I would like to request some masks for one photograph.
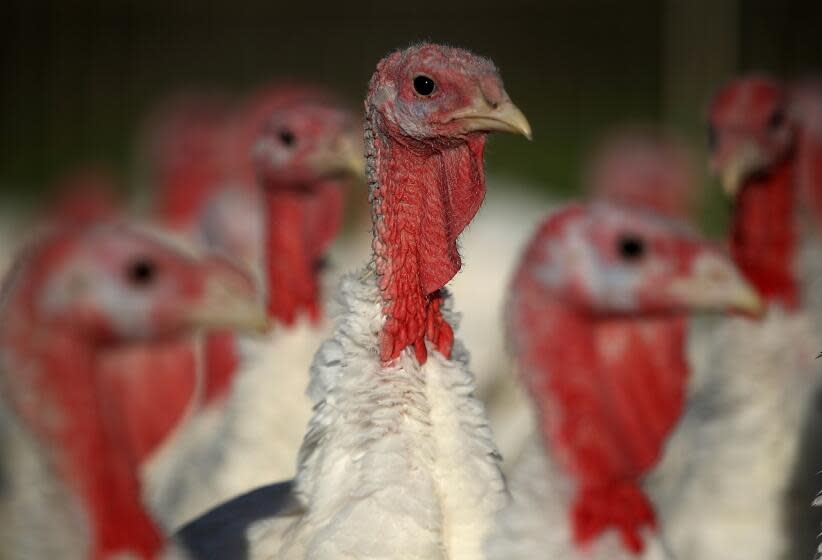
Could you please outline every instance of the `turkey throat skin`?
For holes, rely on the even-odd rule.
[[[534,398],[544,457],[542,462],[548,472],[524,485],[528,488],[543,484],[556,489],[536,492],[543,495],[556,492],[551,504],[539,506],[546,520],[559,516],[547,510],[560,509],[566,513],[561,529],[562,535],[572,535],[581,555],[608,533],[622,529],[622,552],[639,555],[656,522],[653,508],[641,485],[645,475],[653,469],[683,408],[689,374],[685,353],[686,321],[683,315],[671,314],[643,318],[593,317],[554,298],[537,305],[529,304],[528,286],[521,284],[512,302],[511,323],[518,333],[515,352],[522,357],[519,369],[526,386]],[[520,505],[514,504],[507,518],[516,518]],[[551,482],[546,476],[559,476],[567,482]],[[546,356],[551,356],[552,368],[545,365]]]
[[[460,270],[461,262],[456,243],[458,237],[480,208],[485,192],[483,156],[486,137],[482,134],[474,134],[449,146],[412,145],[390,140],[380,134],[373,121],[380,116],[371,113],[366,129],[366,145],[374,235],[373,248],[375,269],[387,319],[380,335],[380,356],[387,364],[409,346],[413,346],[418,361],[423,364],[427,358],[426,339],[445,357],[449,357],[453,343],[453,329],[442,317],[440,307],[443,297],[441,289]]]
[[[731,255],[746,277],[769,303],[776,303],[791,311],[796,310],[800,302],[799,286],[794,270],[797,247],[796,193],[793,187],[794,176],[792,158],[786,158],[765,175],[752,177],[744,184],[736,200],[731,235]]]
[[[3,346],[14,349],[14,355],[7,354],[1,367],[31,372],[31,378],[14,381],[29,384],[24,391],[31,397],[18,404],[28,429],[50,467],[67,491],[78,501],[86,520],[70,520],[66,524],[88,534],[91,540],[88,552],[84,557],[100,560],[127,553],[143,558],[158,557],[164,547],[164,540],[159,529],[143,508],[135,458],[131,457],[120,442],[126,435],[118,417],[107,416],[94,380],[97,349],[89,346],[86,340],[59,330],[48,332],[28,328],[19,320],[1,336]],[[53,411],[53,421],[41,422],[43,408]],[[17,318],[24,318],[24,314],[16,313]]]
[[[387,366],[375,351],[387,319],[382,312],[383,302],[371,264],[362,274],[343,277],[340,288],[341,311],[332,337],[322,345],[312,364],[310,395],[319,398],[299,458],[297,493],[306,506],[305,514],[285,532],[278,559],[338,559],[474,560],[485,557],[481,549],[492,525],[494,515],[506,502],[505,488],[499,467],[499,458],[482,404],[474,396],[474,378],[465,365],[467,357],[459,340],[454,343],[451,359],[444,357],[429,340],[427,344],[428,359],[420,365],[413,348],[407,348]],[[443,319],[455,326],[448,298],[444,296]]]
[[[340,227],[343,201],[341,188],[336,182],[320,180],[314,184],[303,186],[288,185],[280,186],[269,181],[264,184],[264,198],[266,206],[266,276],[269,316],[288,327],[292,326],[301,314],[305,314],[313,323],[317,323],[321,316],[319,273],[323,256]]]

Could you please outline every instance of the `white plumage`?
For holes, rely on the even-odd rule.
[[[311,414],[311,403],[305,393],[311,360],[327,328],[312,325],[306,320],[301,320],[293,327],[276,327],[271,334],[258,339],[244,338],[239,341],[241,363],[226,401],[215,405],[194,419],[194,424],[182,436],[196,441],[195,445],[175,449],[174,467],[151,479],[150,501],[167,527],[177,527],[222,502],[259,486],[294,477],[296,469],[296,457]]]
[[[494,513],[504,504],[505,496],[498,457],[481,403],[474,396],[474,380],[466,365],[466,356],[460,343],[455,344],[453,360],[445,359],[429,345],[429,361],[420,366],[409,348],[390,366],[383,367],[376,351],[379,334],[385,320],[372,272],[344,278],[339,292],[343,310],[332,337],[323,344],[312,367],[312,395],[321,395],[301,452],[297,491],[302,501],[313,504],[309,514],[294,520],[283,535],[274,530],[255,544],[271,550],[272,542],[283,544],[276,558],[347,559],[362,558],[475,560],[482,557],[480,549]],[[455,317],[447,312],[447,318],[453,325]],[[363,537],[364,530],[373,538]]]
[[[528,441],[520,458],[510,475],[511,503],[500,515],[496,531],[488,545],[488,560],[525,560],[543,558],[571,560],[634,560],[671,559],[671,554],[666,549],[661,537],[648,531],[642,533],[646,548],[640,556],[626,551],[615,531],[610,531],[588,546],[582,547],[575,543],[568,513],[573,499],[576,486],[544,448],[534,434]]]
[[[807,313],[787,313],[775,306],[760,322],[742,318],[727,319],[715,326],[702,341],[711,343],[691,351],[707,353],[702,363],[711,370],[699,376],[703,383],[682,423],[669,443],[665,458],[658,470],[652,492],[673,548],[680,559],[769,559],[785,557],[790,543],[784,516],[787,497],[804,423],[817,385],[818,365],[813,361],[822,333]]]

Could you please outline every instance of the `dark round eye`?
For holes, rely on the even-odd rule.
[[[718,134],[716,128],[711,124],[709,124],[707,130],[707,142],[709,151],[713,152],[717,149],[718,145]]]
[[[282,143],[286,146],[291,146],[295,143],[296,139],[294,133],[287,129],[283,129],[279,131],[279,138]]]
[[[428,96],[432,94],[436,89],[436,85],[433,80],[429,77],[424,75],[419,75],[414,78],[413,83],[415,91],[420,95],[424,96]]]
[[[785,113],[780,110],[776,110],[770,117],[768,121],[768,127],[772,130],[776,130],[782,127],[785,122]]]
[[[645,245],[642,239],[634,235],[624,235],[618,239],[617,244],[618,253],[622,259],[629,261],[636,261],[642,258],[645,252]]]
[[[146,287],[152,284],[156,277],[157,273],[157,265],[151,260],[147,258],[139,258],[128,264],[126,272],[127,279],[132,285],[140,287]]]

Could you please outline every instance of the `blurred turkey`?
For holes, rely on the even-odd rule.
[[[168,551],[163,534],[142,505],[139,467],[129,430],[129,411],[121,409],[121,389],[138,388],[152,371],[137,367],[110,369],[105,360],[131,344],[141,345],[170,340],[200,327],[247,325],[260,319],[250,279],[232,266],[184,253],[150,230],[120,222],[71,224],[56,220],[22,251],[4,285],[0,321],[0,383],[4,418],[11,421],[3,457],[3,487],[0,534],[4,558],[28,560],[38,558],[93,559],[124,557],[153,559]],[[163,380],[152,379],[150,389]]]
[[[339,292],[340,311],[332,337],[322,344],[312,364],[310,393],[316,405],[300,454],[299,468],[293,492],[286,486],[266,487],[222,506],[182,530],[181,536],[199,558],[388,558],[473,560],[483,557],[482,545],[505,498],[499,460],[482,406],[473,394],[475,385],[462,344],[454,339],[455,320],[445,286],[462,266],[456,240],[478,211],[485,192],[483,156],[487,132],[498,130],[531,135],[527,120],[508,98],[494,64],[464,50],[423,43],[391,54],[381,61],[371,81],[366,102],[366,157],[374,226],[373,259],[361,272],[344,277]]]
[[[712,101],[709,112],[711,160],[734,207],[729,243],[733,260],[766,301],[766,312],[760,320],[744,317],[722,320],[690,349],[704,383],[694,395],[694,403],[669,444],[664,463],[679,463],[678,476],[670,476],[654,489],[673,550],[680,559],[764,559],[810,557],[813,538],[800,530],[795,519],[808,520],[809,482],[818,478],[803,472],[802,462],[818,445],[802,443],[803,425],[810,419],[817,387],[818,364],[813,362],[820,331],[806,299],[808,283],[816,280],[803,275],[801,244],[815,243],[816,235],[805,235],[801,223],[818,223],[811,212],[813,206],[799,187],[798,170],[803,167],[802,122],[793,117],[785,86],[767,76],[749,76],[733,80],[721,88]],[[807,489],[794,496],[797,485]]]
[[[323,258],[342,221],[343,188],[350,176],[363,172],[358,123],[349,110],[323,90],[290,84],[266,88],[252,97],[224,123],[219,141],[221,162],[220,183],[205,190],[210,194],[201,200],[197,226],[202,240],[228,254],[250,260],[262,277],[269,316],[274,324],[271,334],[261,338],[235,339],[229,335],[211,336],[204,342],[207,410],[197,415],[186,437],[198,443],[186,445],[151,477],[150,499],[167,525],[174,527],[228,498],[265,483],[294,476],[296,457],[312,408],[305,392],[311,358],[328,330],[324,317],[321,278]]]
[[[758,305],[757,296],[726,257],[683,224],[635,207],[656,205],[644,197],[653,194],[628,183],[632,197],[641,194],[633,208],[609,202],[568,206],[547,217],[526,249],[509,292],[508,329],[521,378],[531,397],[538,427],[511,475],[512,504],[500,514],[498,530],[489,544],[489,558],[521,559],[542,558],[670,558],[657,531],[654,510],[642,487],[643,476],[653,469],[683,408],[689,374],[685,343],[687,330],[686,313],[693,310],[750,309]],[[655,163],[671,157],[670,147],[643,136],[622,137],[604,152],[596,169],[612,171],[609,181],[619,177],[622,164],[652,171]],[[619,189],[599,196],[627,195]],[[653,154],[670,156],[646,159],[637,156]],[[664,209],[682,208],[678,203]]]

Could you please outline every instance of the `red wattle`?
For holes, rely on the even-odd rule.
[[[682,413],[689,373],[684,353],[685,321],[678,317],[597,319],[561,301],[546,300],[544,288],[528,274],[522,274],[515,280],[516,294],[512,308],[512,327],[515,331],[523,378],[538,407],[544,443],[576,483],[577,493],[569,514],[576,541],[582,545],[610,528],[619,531],[627,548],[634,552],[642,550],[641,529],[655,525],[654,511],[639,484],[660,458],[665,441]]]
[[[485,140],[484,136],[479,135],[455,146],[426,147],[418,151],[380,136],[373,140],[379,166],[375,171],[377,182],[373,187],[373,217],[375,225],[374,256],[386,321],[381,336],[380,355],[384,364],[394,359],[407,347],[413,347],[417,360],[422,364],[428,359],[424,341],[429,339],[444,357],[450,357],[453,341],[453,330],[443,317],[441,311],[442,295],[440,291],[460,269],[461,262],[456,243],[458,237],[480,208],[485,192],[484,174],[482,162]]]
[[[122,445],[129,448],[135,462],[142,465],[179,425],[196,398],[197,380],[197,363],[192,342],[185,338],[177,341],[157,343],[148,342],[132,347],[114,349],[103,354],[98,361],[98,381],[101,393],[105,395],[106,414],[113,418],[119,418],[122,432]]]
[[[799,305],[799,289],[793,270],[797,236],[794,209],[796,192],[793,187],[793,158],[788,157],[767,175],[755,177],[746,181],[737,197],[733,220],[730,244],[732,257],[745,276],[768,302],[781,304],[792,311]]]
[[[293,325],[300,313],[304,313],[313,321],[317,321],[321,314],[319,284],[319,269],[324,254],[340,227],[342,211],[342,193],[339,185],[330,181],[298,189],[268,185],[265,194],[267,202],[266,269],[269,314],[286,325]]]

